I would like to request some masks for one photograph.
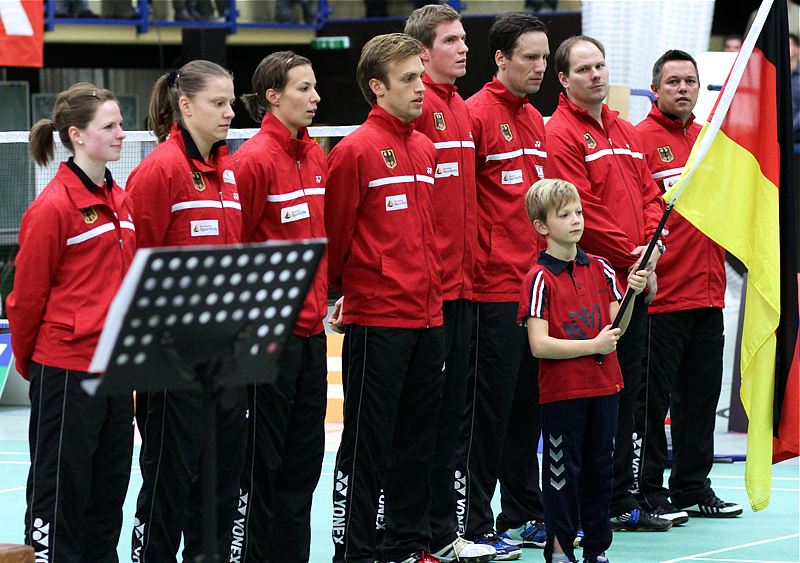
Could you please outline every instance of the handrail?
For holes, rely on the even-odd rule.
[[[135,18],[96,18],[56,17],[56,9],[55,0],[45,0],[45,12],[44,23],[45,31],[53,31],[57,25],[68,24],[91,25],[132,25],[136,27],[137,33],[144,34],[152,27],[185,27],[217,29],[226,29],[230,35],[235,34],[240,27],[247,28],[274,28],[321,29],[328,20],[331,10],[328,4],[328,0],[318,0],[318,5],[316,22],[308,24],[302,24],[267,22],[243,22],[239,20],[240,12],[237,7],[237,0],[229,0],[224,21],[191,21],[151,20],[151,10],[148,0],[135,0],[134,12],[139,16]]]

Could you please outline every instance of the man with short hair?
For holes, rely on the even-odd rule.
[[[455,490],[453,484],[456,461],[456,438],[459,433],[466,405],[470,337],[472,328],[473,267],[476,242],[475,146],[470,114],[454,82],[466,74],[467,48],[465,32],[458,13],[451,6],[430,4],[415,10],[406,22],[405,32],[422,43],[421,59],[425,68],[423,79],[426,89],[422,115],[414,121],[417,130],[429,137],[434,143],[437,153],[433,199],[435,210],[436,238],[443,264],[442,288],[445,344],[443,373],[444,379],[431,480],[431,547],[434,555],[444,562],[480,563],[494,558],[496,549],[487,545],[473,543],[457,535]]]
[[[549,157],[547,176],[564,179],[574,184],[580,192],[585,220],[585,230],[581,245],[587,252],[605,257],[615,269],[619,279],[626,279],[629,270],[638,263],[663,214],[664,204],[643,158],[641,141],[631,124],[619,117],[603,103],[608,91],[608,73],[603,45],[593,37],[575,36],[564,40],[557,50],[555,59],[559,80],[565,91],[560,95],[558,108],[547,124]],[[612,526],[615,530],[666,531],[672,527],[670,521],[654,517],[640,507],[630,491],[633,485],[632,461],[633,451],[632,439],[634,411],[641,388],[647,319],[647,305],[655,296],[655,274],[648,277],[649,294],[646,298],[636,297],[629,327],[619,346],[618,357],[624,382],[620,398],[614,456],[614,489],[611,506]],[[661,241],[647,268],[652,270],[665,247]]]
[[[638,501],[655,515],[670,520],[675,525],[685,523],[689,516],[733,517],[743,513],[740,505],[720,500],[713,492],[709,476],[713,462],[716,409],[721,389],[724,335],[725,251],[673,210],[666,225],[671,251],[659,260],[659,297],[649,308],[648,346],[645,365],[648,384],[635,418],[635,449],[639,463],[633,463]],[[701,128],[692,112],[699,94],[699,80],[696,62],[690,54],[678,50],[669,50],[654,63],[651,88],[657,97],[648,116],[636,128],[644,144],[644,155],[654,180],[665,192],[678,180]],[[668,409],[671,413],[672,465],[668,490],[662,485],[667,453],[664,422]]]
[[[543,177],[547,153],[542,115],[529,103],[528,95],[538,92],[546,69],[549,46],[545,25],[537,18],[523,12],[500,15],[489,30],[489,43],[497,68],[496,77],[466,102],[472,115],[477,154],[476,169],[478,212],[478,244],[476,249],[473,293],[474,315],[467,403],[469,407],[460,442],[456,485],[459,525],[468,539],[495,547],[498,561],[520,558],[522,546],[544,546],[545,538],[537,452],[541,421],[537,382],[537,365],[528,346],[526,330],[516,322],[521,282],[545,243],[527,220],[523,199],[530,185]],[[501,489],[501,512],[495,525],[491,502],[499,478]]]
[[[344,358],[344,425],[335,467],[332,532],[335,562],[372,563],[376,560],[409,563],[435,563],[429,552],[429,491],[435,428],[442,389],[442,324],[441,261],[436,244],[433,194],[436,151],[431,140],[415,130],[412,121],[422,113],[424,89],[420,42],[404,34],[395,33],[373,37],[363,48],[357,68],[357,82],[372,108],[365,123],[333,148],[329,158],[329,178],[326,195],[326,222],[330,284],[344,295],[340,313],[336,312],[336,322],[345,325]],[[381,482],[384,489],[386,531],[379,554],[375,546],[377,503]]]

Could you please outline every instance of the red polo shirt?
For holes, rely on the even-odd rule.
[[[579,247],[575,261],[562,261],[542,251],[537,262],[530,270],[523,281],[518,318],[524,322],[530,317],[540,318],[548,321],[548,330],[551,337],[564,340],[592,339],[597,336],[603,327],[611,323],[609,303],[622,300],[622,296],[612,266],[603,258],[586,254]],[[539,359],[539,387],[541,404],[572,399],[605,396],[619,392],[624,387],[616,351],[606,356],[602,365],[596,364],[594,354],[568,359]]]

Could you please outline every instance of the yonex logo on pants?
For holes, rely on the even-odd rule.
[[[249,493],[239,489],[239,498],[237,510],[241,517],[234,520],[231,532],[232,536],[229,563],[240,563],[243,550],[245,534],[245,519],[247,512]]]
[[[349,476],[340,471],[336,472],[333,512],[332,538],[335,544],[343,545],[345,536],[346,502],[348,487]]]
[[[466,530],[466,499],[467,491],[466,474],[461,472],[460,470],[455,470],[454,489],[456,493],[456,512],[458,532],[460,534],[464,534]]]
[[[385,529],[385,500],[384,494],[382,488],[378,498],[378,508],[376,518],[376,530],[381,530]]]
[[[50,524],[44,521],[40,518],[36,518],[33,523],[34,528],[32,532],[31,537],[35,545],[33,546],[36,552],[36,556],[35,560],[38,562],[40,561],[47,562],[49,559],[49,532]]]
[[[141,554],[143,546],[144,536],[146,524],[135,517],[134,522],[132,544],[132,552],[131,556],[133,563],[139,563],[141,560]]]
[[[633,474],[633,485],[631,492],[635,494],[639,492],[639,478],[642,453],[642,437],[635,433],[632,435],[633,451],[632,468]]]

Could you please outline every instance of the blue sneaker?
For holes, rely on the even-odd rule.
[[[513,545],[523,547],[533,547],[544,548],[547,540],[546,530],[543,522],[532,520],[517,528],[509,529],[500,534],[500,538],[507,543]]]
[[[576,536],[573,542],[573,547],[581,547],[584,536],[584,531],[581,527],[577,531]]]
[[[510,544],[503,540],[498,534],[493,531],[489,531],[477,537],[473,543],[493,546],[496,552],[495,561],[507,561],[520,559],[522,552],[520,547]]]

